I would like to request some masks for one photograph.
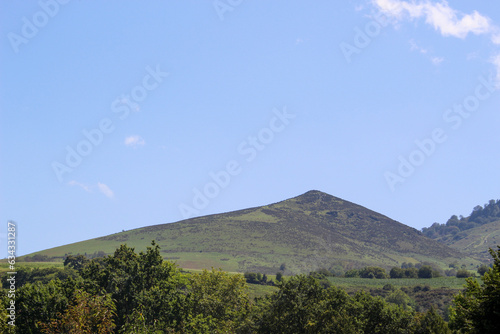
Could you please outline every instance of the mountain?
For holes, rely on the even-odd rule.
[[[489,262],[491,257],[488,251],[491,248],[496,249],[497,245],[500,245],[500,200],[491,200],[483,206],[477,205],[468,217],[458,217],[454,215],[444,224],[435,223],[431,226],[422,230],[425,235],[450,247],[456,249],[469,256],[485,262]]]
[[[484,262],[491,262],[491,256],[489,252],[489,248],[496,250],[498,245],[500,245],[500,220],[485,224],[465,231],[464,235],[458,240],[452,240],[446,244],[450,247],[459,250],[464,254]]]
[[[195,269],[219,267],[227,271],[257,271],[265,273],[276,273],[280,268],[289,273],[306,272],[323,267],[328,269],[335,268],[343,270],[370,265],[386,267],[398,266],[403,262],[429,262],[441,267],[447,267],[449,263],[456,262],[471,264],[471,260],[466,258],[456,250],[424,236],[421,232],[361,206],[327,194],[313,190],[297,197],[273,204],[226,213],[204,216],[167,224],[149,226],[46,250],[35,254],[61,259],[68,254],[92,254],[98,252],[112,253],[119,245],[125,243],[138,251],[146,248],[153,239],[159,244],[165,258],[176,261],[181,267]]]

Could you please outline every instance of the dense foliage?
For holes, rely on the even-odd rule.
[[[147,251],[136,254],[133,249],[123,245],[110,256],[89,260],[82,257],[68,257],[65,262],[66,268],[57,273],[47,272],[48,279],[42,278],[39,271],[28,277],[16,293],[16,330],[20,333],[310,333],[451,333],[441,313],[431,306],[422,311],[415,301],[428,289],[398,289],[390,285],[384,288],[380,297],[362,291],[351,294],[337,287],[320,284],[329,273],[322,269],[309,274],[276,279],[277,291],[252,301],[247,292],[247,279],[259,285],[266,281],[263,275],[251,273],[244,275],[231,274],[217,270],[188,273],[183,272],[174,264],[162,259],[158,245],[153,242]],[[500,306],[500,247],[498,253],[491,251],[495,262],[492,268],[484,274],[484,285],[470,279],[466,290],[455,298],[450,317],[452,330],[464,333],[492,333],[498,330],[497,322]],[[388,275],[378,267],[366,267],[357,273],[367,277]],[[13,332],[4,320],[0,327],[2,333]],[[1,307],[5,310],[8,300],[3,296],[0,300]],[[0,314],[4,319],[8,314],[4,311]]]
[[[468,333],[473,334],[480,333],[484,334],[489,333],[500,333],[500,246],[498,246],[498,251],[489,250],[493,258],[493,265],[482,277],[482,286],[476,279],[470,278],[467,279],[466,289],[454,298],[454,306],[451,310],[450,319],[450,324],[453,329],[460,333]]]
[[[450,240],[459,240],[466,236],[466,234],[462,232],[472,228],[496,221],[500,220],[500,200],[490,200],[484,207],[479,205],[474,208],[471,214],[467,217],[458,217],[454,215],[444,224],[435,223],[428,228],[423,228],[422,231],[425,236],[435,239],[440,239],[444,241]]]

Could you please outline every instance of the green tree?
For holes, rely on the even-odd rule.
[[[418,278],[418,269],[413,267],[411,268],[405,269],[404,274],[405,278]]]
[[[405,274],[404,269],[399,268],[395,267],[393,267],[390,271],[390,277],[393,278],[401,278],[405,277]]]
[[[427,312],[423,313],[417,313],[415,317],[416,326],[414,334],[450,334],[452,333],[444,319],[439,315],[434,307],[431,307]]]
[[[433,270],[431,266],[427,265],[423,265],[418,271],[418,277],[421,278],[432,278],[433,276]]]
[[[380,267],[376,267],[370,266],[372,267],[366,267],[361,270],[360,270],[359,274],[361,278],[373,278],[382,279],[387,278],[387,275],[384,269]]]
[[[267,302],[262,305],[262,311],[258,332],[265,333],[306,333],[306,327],[310,324],[314,323],[314,317],[315,313],[323,299],[324,289],[319,285],[318,280],[310,276],[301,275],[291,277],[282,283],[278,284],[279,290],[275,293],[268,297]]]
[[[351,270],[346,271],[344,275],[346,277],[359,277],[359,270],[355,269],[351,269]]]
[[[473,274],[467,270],[465,269],[459,269],[456,274],[456,277],[459,278],[465,278],[473,276]]]
[[[414,323],[414,312],[410,309],[406,310],[400,306],[388,304],[385,300],[380,297],[372,297],[362,290],[354,296],[355,303],[353,309],[348,312],[351,314],[356,314],[361,327],[360,333],[372,333],[376,334],[389,333],[413,333],[415,324]]]
[[[153,241],[151,245],[145,252],[135,253],[134,249],[122,244],[112,255],[102,259],[94,259],[84,267],[81,274],[86,280],[87,291],[96,294],[103,289],[106,293],[110,293],[115,302],[116,310],[116,325],[118,330],[134,321],[140,318],[132,315],[138,310],[142,310],[141,315],[147,328],[160,322],[163,327],[179,325],[181,318],[180,309],[182,305],[184,296],[181,290],[184,285],[178,269],[175,264],[162,260],[159,246]]]
[[[487,271],[488,273],[489,267],[487,265],[483,264],[477,269],[477,273],[481,276],[483,276]]]
[[[500,315],[500,245],[497,250],[490,249],[490,253],[493,258],[493,267],[483,275],[482,279],[483,283],[481,286],[475,278],[467,278],[466,283],[465,290],[454,297],[453,305],[450,309],[450,328],[460,333],[500,333],[500,321],[498,320]]]
[[[406,309],[410,305],[411,301],[410,297],[405,293],[399,289],[395,289],[397,290],[392,291],[385,299],[387,302],[395,304],[402,307]]]
[[[12,314],[13,318],[12,318],[9,310],[6,309],[10,306],[11,299],[7,297],[9,295],[4,290],[0,289],[1,290],[0,299],[0,333],[11,334],[15,333],[15,326],[13,325],[9,325],[9,322],[14,320],[14,324],[16,320],[15,315],[16,314]],[[15,310],[12,311],[15,312]]]
[[[85,265],[85,264],[89,262],[89,259],[83,255],[79,255],[73,256],[74,255],[69,255],[65,258],[64,262],[64,266],[70,268],[74,269],[78,271],[81,271]]]
[[[63,313],[66,309],[72,297],[76,282],[71,279],[63,283],[59,279],[55,279],[45,284],[39,282],[26,284],[17,291],[16,296],[16,325],[18,333],[41,333],[40,323],[49,323],[52,319],[56,319],[58,315]]]
[[[245,280],[242,275],[231,275],[220,270],[213,269],[210,271],[205,270],[201,273],[197,274],[192,274],[189,278],[189,287],[186,299],[186,303],[187,327],[197,328],[200,326],[209,328],[211,332],[219,333],[226,332],[234,332],[244,320],[249,310],[249,299],[246,287]]]
[[[67,333],[72,334],[89,333],[102,334],[113,333],[115,326],[113,318],[115,307],[109,295],[93,296],[81,290],[77,290],[75,296],[73,304],[68,307],[62,315],[60,313],[57,319],[52,319],[48,324],[40,324],[43,333],[51,334],[52,333]]]

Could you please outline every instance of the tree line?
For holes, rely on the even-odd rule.
[[[500,326],[498,319],[500,308],[500,249],[490,251],[494,261],[493,266],[483,275],[482,284],[469,277],[465,291],[455,296],[448,324],[433,307],[425,312],[417,312],[410,304],[399,302],[406,297],[397,290],[392,291],[386,299],[360,291],[352,295],[335,286],[324,287],[314,275],[297,275],[276,281],[277,291],[251,301],[247,291],[246,279],[255,279],[262,283],[264,277],[235,275],[218,270],[205,270],[200,273],[185,273],[173,263],[162,259],[159,246],[154,243],[144,252],[136,253],[133,248],[122,245],[111,255],[101,258],[89,259],[83,256],[68,256],[65,262],[66,274],[45,279],[27,278],[16,289],[16,332],[22,333],[309,333],[497,333]],[[2,292],[0,333],[13,333],[14,329],[7,324],[8,315],[6,308],[10,300]]]
[[[422,229],[422,233],[426,236],[435,239],[439,239],[443,241],[454,240],[460,240],[467,235],[464,231],[496,221],[500,220],[500,200],[493,200],[493,199],[483,206],[480,205],[476,206],[468,217],[457,217],[456,215],[452,215],[448,221],[444,224],[434,223],[430,227]]]

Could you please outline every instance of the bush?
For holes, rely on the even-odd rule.
[[[489,268],[489,267],[483,264],[484,265],[482,265],[477,269],[477,273],[482,276],[487,272],[488,272]]]
[[[428,265],[423,265],[418,271],[418,277],[421,278],[432,278],[433,276],[433,271],[432,267]]]
[[[405,276],[405,271],[403,269],[395,267],[393,267],[390,272],[390,278],[395,278],[393,279],[400,278],[404,278]]]
[[[360,270],[359,274],[361,278],[373,278],[382,279],[387,278],[387,275],[384,268],[379,267],[366,267],[361,270]]]
[[[344,276],[347,277],[353,278],[354,277],[358,277],[360,276],[359,271],[360,270],[355,269],[351,269],[353,270],[349,270],[345,272]]]
[[[405,277],[408,278],[418,278],[418,269],[413,267],[414,268],[409,268],[405,270]]]
[[[445,275],[449,277],[456,276],[457,272],[455,269],[448,269],[450,270],[445,270]]]
[[[456,277],[459,278],[467,278],[473,276],[473,274],[465,269],[461,269],[457,271]]]

